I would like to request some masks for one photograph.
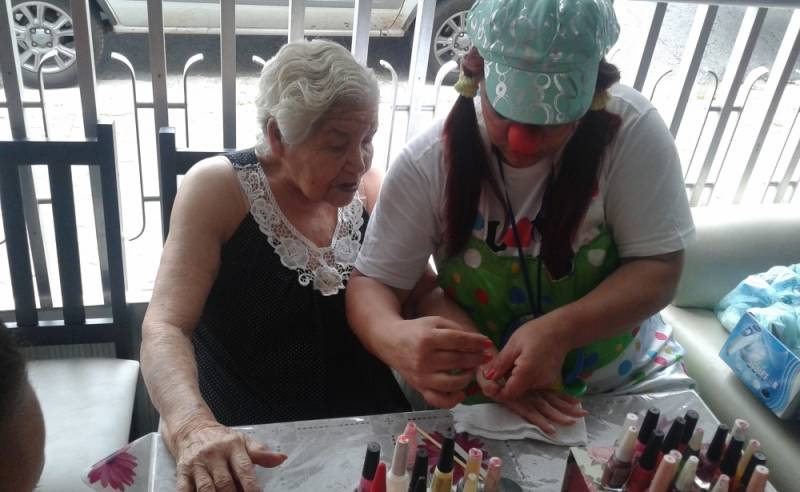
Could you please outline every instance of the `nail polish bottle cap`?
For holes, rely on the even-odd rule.
[[[729,430],[728,426],[724,424],[720,424],[717,429],[715,434],[710,444],[706,453],[706,456],[709,461],[716,461],[720,460],[723,452],[727,435]]]
[[[641,425],[638,437],[638,441],[642,443],[647,443],[652,433],[657,426],[660,415],[660,409],[653,407],[648,410]]]
[[[380,457],[380,445],[376,442],[370,442],[367,447],[366,455],[362,472],[362,477],[371,480],[374,478]]]
[[[615,456],[618,461],[625,463],[629,463],[633,461],[633,457],[637,435],[635,426],[629,426],[618,446],[615,452]]]
[[[662,452],[666,454],[677,447],[683,434],[683,430],[685,426],[685,418],[678,416],[673,422],[664,440],[662,447]]]
[[[683,434],[681,440],[681,444],[688,444],[694,433],[697,424],[699,420],[699,416],[698,412],[692,409],[688,409],[684,417],[685,423]]]
[[[696,456],[690,456],[687,460],[680,472],[676,482],[675,487],[679,492],[689,492],[691,489],[694,483],[697,467],[699,460]]]

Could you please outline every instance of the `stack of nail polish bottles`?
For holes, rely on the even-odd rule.
[[[763,492],[766,488],[769,472],[760,442],[754,439],[747,440],[746,434],[749,424],[740,418],[736,420],[732,429],[724,424],[719,425],[709,445],[703,450],[703,429],[697,426],[700,417],[696,411],[690,410],[673,420],[666,433],[657,427],[661,414],[657,408],[650,408],[637,428],[638,418],[629,414],[624,423],[622,433],[616,444],[614,453],[605,466],[600,485],[606,490],[638,492]]]

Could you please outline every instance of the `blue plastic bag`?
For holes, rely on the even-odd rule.
[[[766,272],[749,276],[721,300],[715,308],[715,312],[721,323],[730,333],[746,312],[750,312],[762,327],[766,327],[793,352],[800,357],[800,263],[790,266],[776,266]]]

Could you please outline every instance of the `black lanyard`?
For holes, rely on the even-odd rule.
[[[537,259],[537,285],[535,303],[533,302],[534,298],[531,279],[527,266],[527,261],[522,249],[522,243],[520,234],[516,225],[515,217],[507,187],[503,166],[503,159],[498,149],[493,146],[493,151],[497,160],[498,166],[500,173],[505,200],[504,207],[507,221],[510,223],[516,244],[520,269],[521,269],[527,293],[527,298],[531,311],[531,317],[536,318],[542,315],[541,304],[541,286],[542,272],[541,249]],[[548,184],[542,202],[539,213],[533,223],[534,227],[544,216],[545,207],[548,199],[550,185]]]

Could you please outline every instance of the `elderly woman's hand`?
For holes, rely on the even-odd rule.
[[[254,466],[275,467],[284,462],[287,456],[281,453],[273,453],[266,447],[241,433],[215,422],[199,422],[186,425],[176,431],[167,442],[176,460],[177,492],[190,492],[194,490],[201,492],[236,492],[240,490],[247,492],[257,492],[261,490],[257,482]]]
[[[462,401],[465,397],[464,390],[472,381],[474,370],[489,360],[485,351],[493,345],[485,335],[465,330],[456,323],[439,316],[431,316],[416,319],[400,321],[388,328],[397,335],[390,365],[397,370],[410,385],[420,392],[428,403],[439,408],[451,408]]]
[[[561,333],[560,319],[551,313],[523,324],[514,332],[498,355],[483,368],[483,374],[487,379],[495,381],[505,379],[505,384],[498,388],[497,394],[491,397],[503,401],[517,400],[531,390],[545,390],[550,389],[561,383],[561,370],[568,352],[572,348],[569,339]]]
[[[501,394],[503,380],[495,381],[486,378],[483,371],[480,367],[476,372],[476,381],[484,395],[506,405],[508,408],[538,427],[547,434],[554,434],[556,430],[553,424],[564,425],[572,425],[577,421],[574,419],[586,416],[587,412],[583,410],[578,399],[557,392],[531,390],[516,398],[504,399]],[[497,350],[494,347],[486,351],[494,358],[497,354]]]

